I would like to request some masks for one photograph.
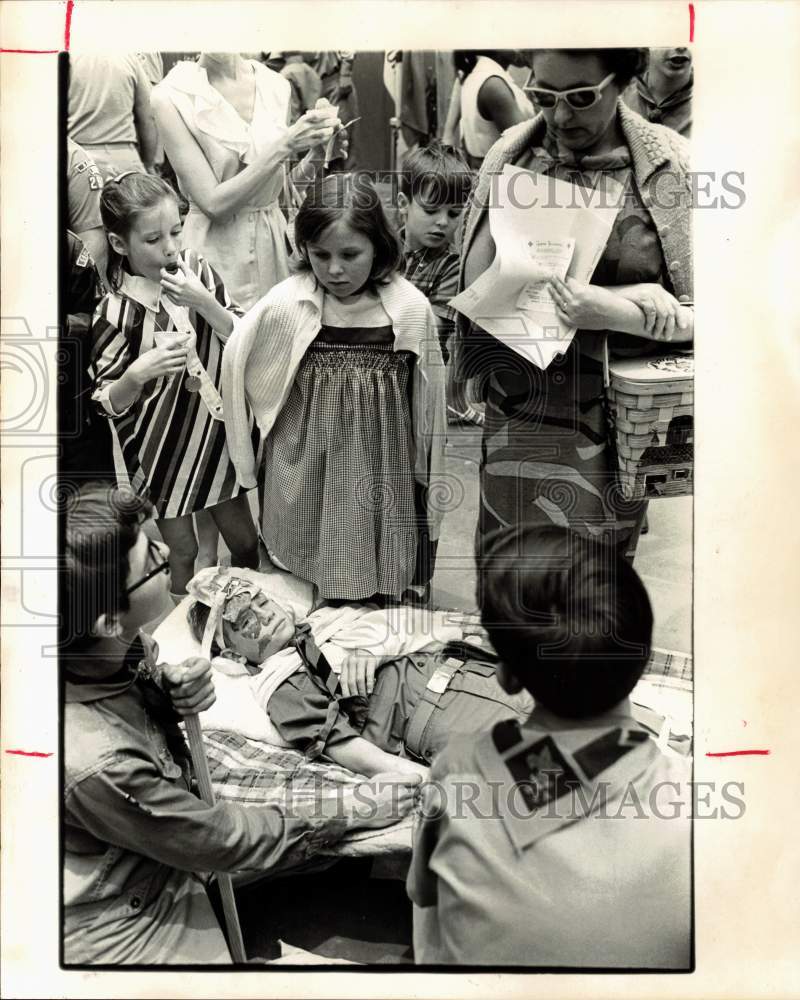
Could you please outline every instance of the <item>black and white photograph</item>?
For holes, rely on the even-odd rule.
[[[790,84],[787,67],[766,57],[768,36],[788,58],[800,3],[734,25],[719,3],[498,3],[425,3],[44,3],[52,42],[14,2],[2,34],[2,307],[4,996],[507,996],[790,997],[798,975],[785,892],[799,873],[786,805],[794,662],[785,608],[796,583],[789,403],[799,355],[788,346],[798,313],[787,275],[797,212],[782,160],[770,160],[774,107],[757,124],[740,60],[751,28],[765,95]],[[38,132],[42,151],[24,166],[18,150]],[[800,155],[800,121],[790,120],[783,144]]]
[[[76,366],[61,399],[76,425],[62,452],[60,487],[65,503],[62,664],[64,682],[63,959],[66,966],[212,965],[234,962],[689,970],[692,963],[690,801],[692,730],[691,567],[693,444],[693,280],[688,171],[694,67],[689,47],[667,48],[75,54],[66,66],[67,236],[65,310]]]

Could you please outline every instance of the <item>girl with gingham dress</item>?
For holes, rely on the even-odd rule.
[[[314,185],[294,223],[300,273],[279,284],[245,317],[226,347],[223,363],[223,394],[231,455],[242,482],[250,486],[257,476],[262,500],[262,531],[271,555],[294,574],[315,584],[322,599],[356,601],[380,597],[401,597],[412,584],[427,584],[432,571],[429,537],[436,538],[440,515],[427,500],[431,484],[442,471],[445,420],[443,367],[434,318],[426,299],[396,272],[402,255],[373,187],[348,175],[333,175]],[[249,440],[245,416],[250,405],[265,441],[258,467]]]

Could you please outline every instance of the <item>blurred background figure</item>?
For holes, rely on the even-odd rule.
[[[67,142],[67,205],[68,211],[67,224],[69,229],[81,242],[88,252],[99,274],[100,279],[105,285],[105,271],[107,256],[107,244],[100,214],[100,197],[103,185],[103,177],[94,161],[85,150],[68,137]]]
[[[667,126],[688,138],[691,133],[693,77],[693,68],[691,52],[687,47],[672,48],[650,48],[647,69],[634,79],[622,96],[628,106],[651,122]]]
[[[260,62],[232,53],[202,53],[197,61],[178,62],[153,91],[153,108],[158,128],[180,189],[190,205],[183,229],[183,243],[205,256],[220,274],[233,301],[245,311],[289,274],[286,235],[286,220],[278,203],[284,187],[284,174],[294,160],[306,154],[293,170],[299,179],[312,180],[321,164],[330,130],[305,119],[287,126],[292,84]],[[196,513],[199,546],[198,569],[217,563],[218,532],[210,516],[202,510]]]
[[[100,277],[88,249],[74,232],[67,230],[65,279],[62,285],[66,330],[60,344],[65,359],[59,364],[59,378],[65,378],[60,394],[59,430],[63,441],[60,469],[61,478],[75,485],[91,480],[103,480],[110,483],[116,483],[110,422],[98,416],[90,398],[91,382],[88,375],[89,361],[89,332],[93,313],[102,294]]]
[[[151,87],[142,62],[137,54],[79,55],[70,57],[67,134],[89,153],[105,179],[110,179],[127,170],[153,172],[158,150],[158,138],[149,103]]]
[[[353,69],[356,57],[354,52],[346,51],[323,51],[304,54],[305,62],[316,72],[321,82],[321,95],[329,100],[331,104],[339,108],[339,119],[344,124],[359,116],[357,92],[353,82]],[[348,128],[349,148],[347,157],[335,160],[330,163],[331,171],[344,170],[353,171],[358,165],[357,147],[358,125]]]
[[[137,55],[151,88],[156,86],[164,78],[164,63],[161,53],[155,52],[139,52]],[[156,130],[156,146],[153,161],[154,170],[163,177],[165,172],[165,158],[163,142]]]
[[[267,53],[266,65],[286,78],[291,85],[290,124],[294,123],[305,111],[313,109],[317,101],[322,95],[322,86],[320,78],[316,71],[304,61],[303,53],[296,51],[285,51]]]
[[[460,123],[463,146],[468,162],[473,169],[479,168],[486,154],[504,130],[534,116],[534,109],[529,99],[508,71],[511,64],[519,66],[527,61],[520,50],[459,50],[454,53],[455,69],[461,80],[460,97]]]

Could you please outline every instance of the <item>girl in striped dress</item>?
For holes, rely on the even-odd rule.
[[[187,249],[179,252],[181,224],[175,192],[162,179],[131,171],[106,185],[100,208],[110,247],[108,277],[111,289],[97,308],[92,329],[91,371],[95,387],[93,398],[111,420],[117,444],[117,473],[121,483],[128,479],[135,492],[147,496],[156,508],[160,533],[169,547],[173,596],[181,598],[194,571],[197,548],[191,514],[207,508],[231,552],[232,566],[258,567],[258,541],[247,498],[237,480],[228,452],[219,387],[223,347],[239,314],[220,279],[204,258]]]

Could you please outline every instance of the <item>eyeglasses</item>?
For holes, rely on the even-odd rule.
[[[136,582],[127,588],[125,592],[128,596],[157,575],[163,572],[169,573],[169,561],[163,557],[163,550],[157,542],[148,537],[148,562],[154,567]]]
[[[597,85],[593,86],[581,87],[563,91],[555,91],[528,85],[523,88],[526,92],[530,93],[536,105],[544,109],[554,109],[562,98],[573,110],[581,111],[589,109],[601,100],[602,92],[614,78],[616,74],[612,73]]]

